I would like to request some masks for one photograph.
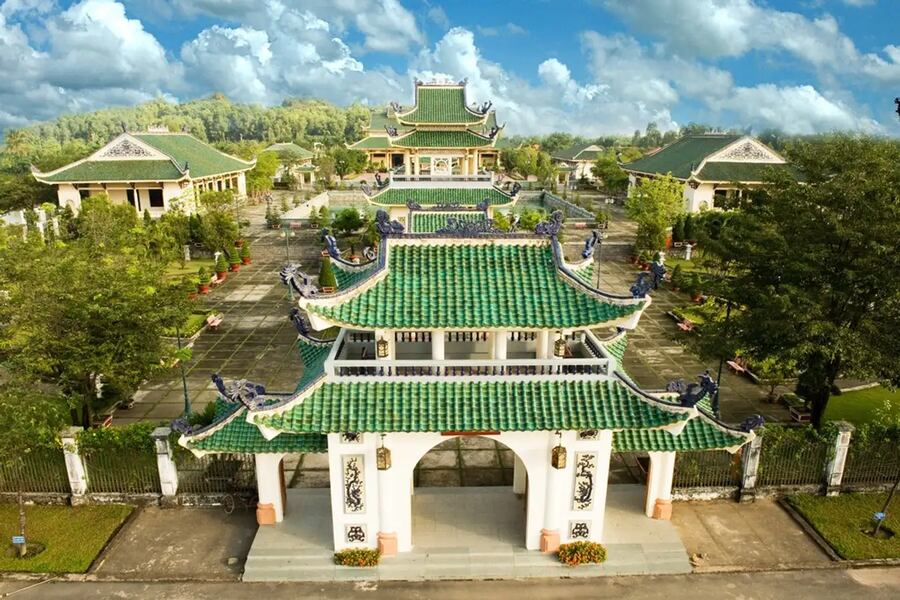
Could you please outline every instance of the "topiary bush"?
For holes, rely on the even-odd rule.
[[[337,288],[337,282],[333,270],[330,257],[322,257],[321,266],[319,276],[319,284],[320,288]]]
[[[560,562],[569,566],[576,566],[587,563],[592,564],[599,564],[605,561],[607,556],[606,548],[601,544],[596,542],[582,541],[578,541],[560,545],[558,552],[558,557]]]
[[[377,549],[359,548],[351,548],[334,553],[334,561],[337,565],[357,567],[374,567],[378,565],[380,558],[380,553]]]

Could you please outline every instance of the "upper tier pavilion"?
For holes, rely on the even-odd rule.
[[[467,104],[465,80],[458,83],[438,82],[426,83],[415,81],[415,105],[403,106],[394,101],[389,107],[373,109],[365,138],[348,147],[366,152],[371,163],[385,169],[409,176],[428,175],[438,176],[461,175],[474,175],[497,165],[499,151],[495,145],[503,129],[497,123],[495,111],[490,109],[491,102]]]
[[[571,540],[603,541],[611,453],[645,453],[650,463],[642,509],[650,518],[669,519],[676,454],[682,451],[723,450],[734,453],[754,437],[749,424],[736,429],[719,422],[706,407],[716,384],[707,376],[684,393],[650,393],[639,388],[622,367],[627,337],[651,302],[645,274],[625,294],[601,290],[593,284],[593,246],[589,241],[579,262],[566,261],[558,237],[563,217],[557,212],[533,231],[498,233],[487,218],[474,228],[450,215],[428,232],[411,232],[381,208],[375,218],[381,239],[373,259],[361,265],[345,260],[333,237],[325,236],[336,274],[337,290],[326,294],[294,265],[284,268],[281,276],[298,298],[292,317],[299,334],[297,346],[305,367],[294,392],[277,394],[243,381],[229,384],[215,377],[221,396],[220,413],[213,425],[185,432],[178,442],[198,455],[241,452],[255,454],[259,498],[258,523],[280,527],[287,537],[298,529],[275,525],[286,519],[312,518],[300,507],[287,507],[282,462],[286,455],[299,452],[327,453],[330,484],[330,528],[334,548],[379,548],[384,556],[412,550],[417,541],[413,518],[414,468],[429,450],[453,437],[479,436],[500,442],[515,453],[512,491],[525,497],[523,548],[548,552]]]

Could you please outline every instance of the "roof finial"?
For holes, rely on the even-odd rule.
[[[124,121],[120,123],[120,126],[122,130],[122,133],[127,133],[128,131],[126,123]]]

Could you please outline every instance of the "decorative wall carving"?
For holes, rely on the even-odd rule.
[[[366,526],[362,524],[354,524],[352,525],[345,525],[345,541],[348,543],[365,543],[367,540],[367,533]]]
[[[347,455],[343,456],[343,476],[344,498],[344,512],[349,514],[365,512],[364,460],[363,455]]]
[[[569,524],[569,538],[572,540],[588,540],[590,537],[590,521],[571,521]]]
[[[345,432],[340,434],[341,443],[348,444],[359,444],[363,442],[363,434],[359,432]]]
[[[772,160],[774,157],[754,143],[748,141],[731,149],[725,153],[717,157],[716,160],[727,161],[762,160]]]
[[[590,430],[586,430],[578,432],[578,440],[597,440],[599,437],[599,430],[594,429]]]
[[[575,459],[574,482],[573,504],[572,509],[576,511],[587,511],[592,509],[594,497],[594,490],[595,476],[597,461],[597,452],[575,452]]]
[[[124,139],[103,151],[97,158],[151,158],[156,156],[155,154],[127,139]]]

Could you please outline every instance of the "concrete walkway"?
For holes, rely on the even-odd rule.
[[[585,566],[575,569],[560,564],[554,556],[524,549],[524,502],[507,487],[469,488],[422,488],[416,490],[413,503],[414,551],[384,559],[377,568],[352,568],[333,565],[330,502],[327,490],[288,490],[288,517],[276,527],[260,527],[246,562],[243,581],[343,581],[528,578],[533,577],[589,577],[630,574],[687,573],[691,570],[686,551],[674,526],[670,522],[649,520],[642,513],[643,487],[635,485],[612,485],[608,493],[605,540],[608,552],[608,561],[601,566]]]

